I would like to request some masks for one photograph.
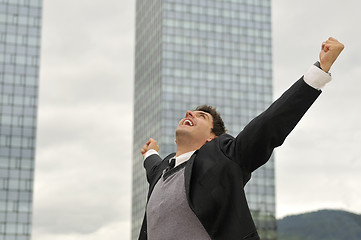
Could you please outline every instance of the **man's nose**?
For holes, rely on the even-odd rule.
[[[193,112],[191,111],[187,111],[186,113],[186,117],[193,117]]]

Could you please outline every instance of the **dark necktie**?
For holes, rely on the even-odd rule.
[[[166,170],[167,171],[172,170],[170,169],[174,168],[175,164],[175,158],[172,158],[170,161],[168,166]]]
[[[170,169],[174,168],[176,159],[174,158],[173,157],[169,163],[169,167]]]

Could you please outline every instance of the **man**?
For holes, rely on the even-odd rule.
[[[207,239],[222,240],[260,240],[258,235],[249,210],[243,188],[250,178],[253,171],[267,162],[274,148],[280,146],[305,113],[321,93],[320,88],[330,81],[331,77],[328,73],[332,65],[342,51],[344,46],[334,38],[330,38],[322,44],[319,61],[299,80],[265,111],[250,122],[235,138],[225,133],[225,129],[222,119],[213,107],[207,106],[202,106],[192,111],[187,111],[185,117],[179,123],[176,130],[176,137],[177,151],[162,160],[158,154],[159,148],[156,141],[151,139],[141,148],[148,181],[150,185],[145,215],[139,238],[143,240],[203,240]]]

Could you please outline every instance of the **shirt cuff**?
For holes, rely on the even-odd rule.
[[[332,80],[332,78],[330,74],[325,72],[321,69],[318,67],[314,65],[312,65],[304,76],[304,80],[307,84],[316,89],[319,90],[325,86],[326,84]]]
[[[150,156],[151,155],[155,154],[159,155],[159,154],[156,150],[152,149],[149,150],[145,153],[143,158],[144,160]]]

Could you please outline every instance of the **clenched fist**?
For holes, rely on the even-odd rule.
[[[151,138],[150,138],[146,144],[142,147],[141,152],[141,153],[143,156],[143,158],[145,154],[148,150],[153,149],[157,151],[157,153],[160,149],[161,148],[157,145],[157,141]]]
[[[334,38],[330,37],[327,41],[323,42],[320,54],[320,67],[326,72],[328,72],[335,61],[344,48],[344,45]]]

